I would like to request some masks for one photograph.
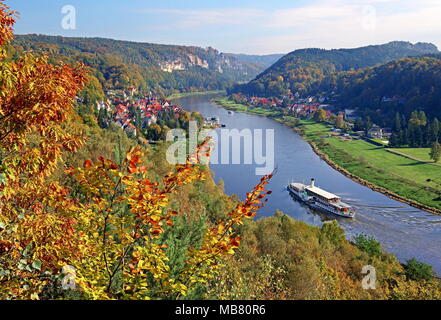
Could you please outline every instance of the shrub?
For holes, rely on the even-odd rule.
[[[434,274],[431,266],[418,261],[414,258],[409,260],[408,260],[406,265],[404,266],[405,270],[406,277],[409,279],[418,281],[421,280],[432,280],[434,276]]]
[[[360,234],[354,238],[354,245],[358,247],[360,250],[364,251],[370,255],[368,256],[378,256],[382,254],[381,246],[380,244],[374,237],[368,236],[364,234]]]

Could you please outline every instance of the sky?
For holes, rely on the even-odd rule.
[[[350,48],[373,44],[380,44],[396,40],[415,42],[430,42],[441,48],[441,0],[249,0],[73,0],[5,0],[10,7],[21,13],[14,31],[19,34],[33,33],[65,36],[100,37],[143,42],[213,47],[223,52],[255,54],[287,53],[300,48],[318,47],[327,49],[336,48]]]

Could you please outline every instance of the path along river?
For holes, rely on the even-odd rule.
[[[414,208],[391,199],[380,193],[358,184],[337,171],[317,156],[309,145],[297,134],[291,129],[271,119],[254,115],[239,113],[229,114],[228,111],[215,105],[210,102],[212,95],[179,98],[173,102],[189,111],[198,111],[205,117],[218,117],[221,123],[226,125],[226,129],[274,129],[274,138],[275,164],[277,168],[277,173],[269,184],[268,189],[273,191],[266,206],[259,211],[258,217],[269,216],[273,215],[276,209],[281,210],[292,217],[312,225],[320,225],[326,220],[337,219],[346,232],[349,239],[358,234],[363,233],[374,236],[383,246],[387,251],[394,254],[402,261],[413,258],[433,266],[438,275],[441,275],[441,216],[434,215]],[[293,200],[286,190],[287,184],[292,180],[308,183],[311,178],[315,178],[316,184],[324,189],[340,196],[358,211],[355,219],[341,218],[316,212]],[[256,175],[255,168],[259,165],[210,164],[217,181],[221,179],[225,182],[225,193],[230,194],[236,194],[242,199],[261,178]]]

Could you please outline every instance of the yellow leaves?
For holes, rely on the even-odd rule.
[[[190,248],[183,272],[177,274],[170,270],[169,252],[176,248],[162,244],[165,230],[174,227],[172,217],[179,213],[170,209],[170,197],[178,188],[205,178],[206,174],[199,162],[200,158],[208,156],[210,148],[207,141],[203,142],[185,164],[178,165],[157,183],[147,179],[147,168],[143,163],[142,147],[131,148],[121,166],[101,157],[96,161],[86,160],[81,168],[64,170],[73,182],[69,190],[57,183],[51,183],[49,178],[59,166],[63,152],[75,152],[84,141],[66,128],[72,116],[72,102],[85,80],[84,67],[74,67],[62,64],[56,66],[49,64],[47,58],[28,54],[15,63],[0,63],[0,74],[3,78],[0,87],[0,148],[9,152],[2,160],[1,173],[6,176],[0,185],[0,215],[1,227],[0,256],[14,281],[0,287],[0,295],[7,291],[7,296],[17,297],[24,282],[30,283],[29,295],[36,299],[46,285],[54,285],[63,265],[75,267],[77,291],[86,299],[112,299],[118,297],[138,299],[147,299],[155,295],[185,295],[198,283],[205,283],[218,271],[220,258],[234,253],[240,242],[232,230],[246,218],[252,217],[261,205],[262,198],[268,194],[264,188],[269,177],[265,178],[247,197],[246,201],[229,213],[228,219],[207,230],[201,246]],[[13,269],[23,257],[26,247],[33,261],[41,261],[41,272],[31,271],[41,276],[47,271],[49,275],[43,280],[30,281],[30,275]]]
[[[81,68],[64,65],[56,66],[50,64],[46,58],[39,58],[29,53],[15,62],[0,61],[0,158],[2,158],[0,170],[7,177],[0,186],[0,220],[4,222],[5,227],[1,234],[2,240],[2,250],[8,254],[0,256],[2,267],[10,273],[10,279],[7,283],[7,293],[9,297],[22,293],[23,297],[38,298],[38,292],[48,283],[47,276],[31,274],[19,271],[15,267],[25,254],[42,262],[37,264],[41,270],[32,269],[32,273],[55,272],[60,261],[76,255],[80,242],[74,231],[75,220],[71,218],[76,206],[68,197],[68,191],[56,183],[50,183],[48,178],[56,169],[63,151],[75,151],[82,144],[82,139],[73,135],[60,125],[71,116],[73,99],[84,83],[84,72]],[[12,38],[13,13],[0,0],[0,47]],[[30,289],[22,292],[23,283]],[[5,51],[1,48],[0,59]],[[5,292],[2,286],[0,292]]]
[[[7,6],[2,2],[0,2],[0,47],[4,46],[5,44],[11,40],[13,36],[12,33],[12,26],[14,25],[17,12],[15,11],[10,10],[8,6]],[[0,57],[4,57],[4,54],[1,54]]]

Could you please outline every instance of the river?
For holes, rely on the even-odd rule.
[[[277,208],[295,219],[301,220],[311,225],[320,226],[325,220],[336,219],[345,230],[349,240],[361,232],[375,237],[387,251],[394,254],[402,261],[413,258],[425,263],[432,265],[437,274],[441,276],[441,217],[424,211],[419,210],[385,196],[353,181],[334,169],[314,153],[310,145],[291,129],[275,121],[268,118],[242,113],[229,114],[227,110],[210,103],[211,95],[179,98],[173,102],[189,111],[198,111],[205,117],[219,117],[221,122],[229,129],[274,129],[275,145],[275,163],[277,167],[277,173],[268,185],[268,189],[273,191],[266,206],[258,212],[258,217],[272,216]],[[350,219],[331,216],[313,211],[291,198],[285,188],[291,180],[307,182],[315,177],[316,185],[340,196],[357,210],[356,218]],[[225,192],[230,195],[235,194],[242,199],[261,178],[255,174],[256,165],[246,165],[210,164],[217,182],[221,179],[225,182]]]

